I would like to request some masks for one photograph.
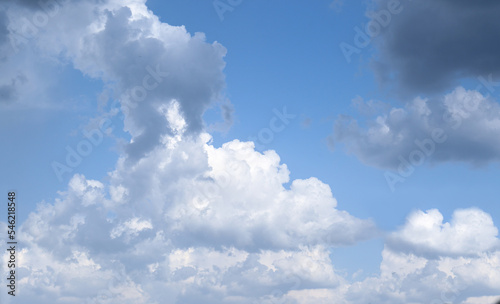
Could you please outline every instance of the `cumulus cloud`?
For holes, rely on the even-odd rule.
[[[139,218],[135,217],[115,227],[110,233],[110,237],[113,239],[119,237],[123,234],[126,234],[129,238],[133,236],[137,236],[139,232],[149,229],[153,229],[151,222],[147,220],[142,220]]]
[[[374,67],[379,77],[386,83],[398,83],[402,89],[410,93],[435,92],[457,85],[459,79],[470,77],[485,76],[490,74],[497,75],[500,68],[500,60],[497,55],[500,51],[500,44],[496,38],[500,27],[500,22],[497,17],[500,12],[500,3],[496,1],[480,1],[427,0],[423,1],[401,1],[402,12],[391,17],[389,22],[382,30],[380,35],[374,41],[379,52]],[[386,7],[391,0],[374,0],[376,7],[375,12]],[[387,17],[380,16],[373,19],[382,18],[386,21]]]
[[[449,222],[443,222],[443,216],[438,210],[416,211],[409,215],[406,224],[389,235],[382,253],[382,261],[380,267],[380,274],[348,285],[343,297],[349,303],[431,303],[494,303],[500,283],[500,256],[498,230],[494,225],[490,215],[479,209],[472,208],[455,210]]]
[[[443,223],[443,217],[437,210],[417,211],[409,216],[406,224],[390,235],[383,253],[379,275],[352,282],[336,271],[334,258],[330,256],[329,247],[349,244],[370,237],[375,226],[369,221],[358,219],[339,209],[329,187],[315,178],[294,181],[286,188],[290,173],[274,151],[256,152],[251,142],[232,141],[218,148],[210,145],[210,135],[203,133],[195,139],[182,137],[183,123],[177,121],[179,133],[163,138],[163,144],[131,167],[127,165],[123,155],[106,183],[87,179],[81,175],[74,175],[67,188],[53,204],[41,203],[19,230],[20,260],[17,301],[44,303],[281,303],[308,304],[313,299],[318,303],[428,303],[434,300],[459,301],[486,295],[494,296],[498,288],[500,270],[497,231],[489,215],[478,209],[457,210],[449,223]],[[170,120],[181,119],[174,104]]]
[[[329,186],[314,178],[293,181],[288,190],[283,185],[289,182],[289,171],[274,151],[269,151],[262,153],[255,151],[253,143],[249,142],[231,141],[218,149],[206,143],[211,139],[207,133],[195,142],[171,138],[167,143],[172,149],[159,149],[131,168],[121,160],[116,171],[112,173],[113,178],[111,182],[113,189],[123,188],[126,193],[117,204],[124,204],[131,208],[133,202],[141,202],[142,210],[133,210],[134,215],[154,216],[154,220],[169,222],[168,230],[172,240],[177,246],[186,247],[201,244],[220,247],[232,246],[253,252],[260,249],[285,248],[292,249],[304,244],[320,244],[339,245],[352,243],[367,236],[374,226],[369,222],[357,219],[345,212],[336,209],[337,203],[333,197]],[[146,207],[142,202],[148,202]]]
[[[363,105],[364,112],[370,109],[374,113],[378,113],[375,118],[368,118],[363,125],[352,117],[342,116],[335,122],[334,133],[331,137],[334,141],[344,143],[347,150],[360,159],[363,163],[377,167],[406,171],[405,167],[419,165],[426,161],[433,163],[456,161],[478,165],[499,161],[500,155],[500,107],[495,100],[476,91],[459,87],[440,98],[429,99],[417,98],[401,107],[393,107],[388,110],[382,110],[378,103],[368,102]]]
[[[223,99],[223,91],[225,83],[223,71],[225,64],[223,59],[226,53],[225,48],[216,42],[208,44],[203,33],[189,34],[183,26],[172,26],[162,22],[145,6],[145,1],[133,0],[125,2],[117,1],[97,2],[93,1],[65,2],[46,12],[39,9],[47,18],[43,25],[37,26],[35,15],[31,12],[26,12],[34,20],[14,18],[27,10],[22,7],[14,7],[8,10],[11,31],[30,38],[27,43],[37,48],[45,54],[63,62],[70,62],[83,73],[91,77],[102,80],[109,87],[125,116],[125,130],[131,134],[132,138],[126,149],[130,159],[136,161],[161,143],[161,138],[171,133],[172,128],[163,117],[162,108],[175,100],[179,105],[183,116],[187,123],[187,131],[195,136],[204,129],[202,117],[207,109]],[[224,99],[224,113],[226,121],[231,118],[230,102]],[[14,45],[19,49],[26,44],[15,41]]]
[[[195,137],[189,135],[178,103],[172,102],[164,112],[164,118],[173,128],[173,134],[163,137],[161,145],[132,165],[127,162],[127,156],[123,155],[106,183],[88,179],[78,174],[71,179],[67,188],[53,204],[41,203],[20,228],[18,234],[21,250],[18,256],[20,262],[17,301],[24,303],[156,303],[192,303],[271,303],[288,299],[300,299],[301,295],[287,292],[307,289],[314,293],[319,289],[338,289],[345,285],[345,279],[335,271],[329,253],[329,247],[352,244],[373,236],[376,229],[371,221],[359,219],[338,208],[329,186],[314,178],[293,181],[287,188],[290,172],[274,151],[256,152],[253,143],[235,140],[217,148],[210,144],[211,136],[204,132]]]
[[[456,210],[453,214],[450,222],[443,223],[443,216],[437,209],[433,209],[426,212],[418,211],[413,213],[409,216],[405,225],[401,230],[391,235],[389,243],[390,247],[398,247],[401,251],[416,252],[421,254],[430,256],[449,255],[459,256],[476,255],[481,253],[499,249],[500,241],[497,237],[498,231],[490,215],[478,209],[468,209]]]
[[[438,210],[416,211],[409,215],[406,223],[387,237],[386,244],[382,254],[383,259],[380,266],[380,275],[370,277],[350,285],[346,294],[349,303],[362,303],[370,301],[378,303],[473,303],[479,299],[484,301],[479,303],[491,303],[484,300],[495,299],[499,285],[500,256],[498,230],[493,223],[490,215],[476,208],[455,210],[449,222],[443,222],[443,216]]]
[[[87,34],[78,41],[82,46],[73,56],[78,68],[85,72],[117,83],[116,89],[122,104],[122,108],[126,113],[126,129],[133,137],[127,151],[130,156],[136,159],[142,156],[160,143],[161,137],[171,131],[171,127],[167,125],[160,110],[162,106],[176,100],[187,123],[188,131],[197,133],[203,129],[202,116],[209,105],[218,98],[224,85],[224,77],[223,73],[225,49],[217,43],[209,44],[205,42],[205,36],[199,32],[192,36],[182,27],[174,27],[160,22],[151,12],[138,9],[133,14],[130,8],[120,8],[110,12],[102,12],[104,20],[99,26],[103,27],[99,31]]]
[[[349,303],[363,303],[367,302],[388,303],[463,303],[469,298],[487,296],[495,296],[499,287],[498,278],[500,266],[498,259],[500,251],[482,254],[476,257],[442,257],[438,259],[430,259],[411,253],[406,253],[386,248],[382,252],[383,260],[380,268],[381,272],[379,276],[370,277],[362,281],[353,283],[349,287],[345,297]]]
[[[273,150],[263,153],[255,151],[252,143],[234,141],[217,148],[207,143],[210,139],[209,134],[202,134],[197,141],[173,136],[165,139],[164,145],[131,167],[124,165],[125,156],[110,175],[109,185],[75,174],[67,188],[53,204],[40,204],[18,231],[23,250],[19,255],[22,278],[18,283],[19,293],[15,299],[26,303],[41,294],[36,303],[156,303],[164,303],[164,299],[172,299],[172,303],[247,303],[272,301],[275,297],[282,299],[288,290],[308,288],[337,288],[346,281],[333,269],[328,247],[353,243],[371,236],[374,226],[370,221],[358,219],[339,209],[329,187],[317,179],[295,180],[288,189],[283,186],[289,181],[289,171]]]

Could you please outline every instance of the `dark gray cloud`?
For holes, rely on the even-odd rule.
[[[379,56],[373,65],[378,76],[383,83],[388,84],[395,82],[404,93],[431,93],[446,89],[457,84],[459,78],[482,76],[500,73],[500,40],[498,39],[500,31],[500,1],[488,0],[431,0],[411,1],[401,1],[402,12],[392,16],[390,22],[374,41],[379,51]],[[375,0],[378,7],[375,11],[387,8],[387,3],[391,0]]]
[[[360,159],[363,163],[380,168],[397,170],[406,173],[410,163],[414,167],[426,161],[433,163],[452,161],[456,161],[479,165],[494,161],[500,161],[500,104],[476,91],[467,91],[460,87],[441,98],[427,99],[417,98],[403,107],[379,111],[378,116],[368,119],[362,123],[349,117],[342,117],[335,123],[334,134],[330,137],[331,141],[344,143],[348,151]],[[367,102],[364,108],[371,107],[375,109],[375,104]]]

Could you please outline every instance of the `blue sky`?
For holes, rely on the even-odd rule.
[[[500,290],[498,176],[500,121],[497,45],[491,41],[500,26],[494,14],[500,7],[495,3],[375,0],[352,3],[340,1],[188,1],[128,0],[47,2],[53,6],[44,7],[31,0],[0,4],[0,101],[3,174],[0,183],[3,193],[14,190],[19,194],[18,218],[22,253],[19,269],[26,281],[18,281],[19,297],[6,303],[28,303],[42,293],[42,303],[155,303],[167,296],[174,303],[359,303],[371,299],[382,303],[445,303],[442,294],[453,292],[453,304],[492,303]],[[103,286],[84,293],[76,281],[98,278]],[[76,150],[90,148],[88,155],[74,156]],[[347,59],[345,45],[357,50]],[[370,26],[379,26],[376,34],[369,36]],[[290,287],[290,279],[301,282]],[[140,253],[141,246],[152,251]]]

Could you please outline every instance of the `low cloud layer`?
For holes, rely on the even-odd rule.
[[[41,203],[19,230],[18,237],[20,243],[18,292],[15,303],[152,303],[282,303],[309,304],[312,298],[318,303],[363,303],[370,301],[385,303],[428,303],[434,300],[463,302],[484,296],[494,297],[499,289],[500,257],[498,231],[489,215],[478,209],[457,210],[449,223],[444,223],[442,214],[438,210],[417,211],[410,215],[405,225],[388,236],[379,274],[356,282],[337,270],[335,256],[329,256],[331,246],[348,246],[375,236],[376,227],[371,221],[359,219],[338,208],[329,186],[314,178],[294,181],[286,188],[290,173],[274,151],[256,152],[252,142],[231,141],[218,148],[211,146],[209,134],[202,133],[197,139],[183,137],[182,132],[166,138],[163,144],[133,166],[126,165],[126,156],[122,157],[106,183],[88,179],[78,174],[71,179],[66,189],[54,203]],[[179,112],[170,119],[180,119]],[[4,303],[14,303],[6,298]]]
[[[53,204],[40,204],[18,231],[23,250],[19,254],[21,277],[27,278],[19,281],[17,300],[26,303],[35,299],[37,303],[163,303],[167,298],[173,303],[250,303],[284,296],[275,292],[307,287],[322,288],[335,288],[345,281],[335,272],[327,249],[332,246],[349,245],[374,236],[375,227],[371,221],[359,219],[338,208],[329,186],[316,179],[294,180],[288,189],[283,186],[289,181],[289,171],[273,150],[263,153],[255,151],[253,143],[234,141],[217,148],[206,143],[211,137],[204,133],[196,141],[181,137],[178,133],[132,167],[125,165],[125,158],[121,159],[108,184],[86,179],[83,175],[75,175],[69,183],[68,188]]]

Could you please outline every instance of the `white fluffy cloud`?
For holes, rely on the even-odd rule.
[[[290,172],[274,151],[256,152],[252,142],[231,141],[218,148],[210,144],[211,136],[203,132],[194,138],[186,132],[184,120],[177,103],[172,102],[163,117],[176,127],[173,135],[162,137],[162,144],[130,166],[126,154],[122,157],[106,183],[88,179],[78,174],[71,179],[67,188],[53,204],[41,203],[19,230],[21,246],[17,300],[27,303],[35,300],[39,303],[164,303],[167,298],[173,303],[272,303],[277,300],[300,298],[299,294],[288,295],[288,291],[335,289],[345,286],[345,279],[336,272],[329,255],[329,247],[352,244],[374,235],[375,227],[371,221],[359,219],[338,208],[329,186],[314,178],[293,181],[287,186]]]
[[[362,303],[370,301],[378,303],[468,303],[480,299],[485,303],[492,303],[500,286],[500,256],[498,230],[494,225],[490,216],[477,208],[455,210],[449,223],[444,223],[442,214],[438,210],[416,211],[409,215],[405,225],[388,236],[386,245],[382,253],[383,260],[380,266],[380,275],[351,284],[345,297],[352,303]]]
[[[500,252],[484,253],[477,257],[464,258],[460,257],[442,257],[430,260],[412,253],[406,253],[392,250],[386,247],[383,252],[383,258],[380,276],[367,278],[363,281],[352,284],[346,294],[349,303],[363,303],[371,301],[377,303],[463,303],[469,298],[487,295],[492,300],[500,287],[498,279],[500,264],[498,259]],[[481,302],[486,304],[491,302]]]
[[[316,179],[293,181],[289,190],[282,185],[289,180],[289,172],[272,150],[262,154],[254,150],[252,143],[234,141],[217,148],[206,143],[210,136],[203,133],[197,141],[185,139],[167,142],[132,167],[123,166],[125,157],[110,175],[109,186],[76,174],[70,182],[68,188],[54,204],[40,204],[37,211],[32,213],[19,231],[23,250],[19,256],[20,263],[19,300],[28,303],[37,294],[42,294],[37,303],[154,303],[165,303],[162,298],[166,296],[174,303],[196,303],[200,301],[223,303],[250,303],[284,297],[287,290],[309,288],[337,288],[345,280],[335,272],[329,256],[328,246],[350,244],[370,236],[374,227],[371,222],[358,219],[338,209],[329,187]]]
[[[434,209],[426,212],[419,211],[415,212],[409,216],[403,229],[393,234],[390,238],[390,242],[391,246],[398,246],[403,250],[407,250],[424,254],[435,255],[455,255],[459,256],[468,255],[475,255],[484,252],[499,249],[500,243],[498,237],[498,230],[495,226],[490,215],[478,209],[470,209],[456,210],[453,214],[450,222],[443,223],[443,216],[438,210]]]
[[[437,210],[417,211],[409,216],[406,224],[391,235],[382,254],[380,274],[355,282],[338,272],[328,250],[329,246],[349,244],[370,236],[374,227],[371,222],[359,219],[339,210],[328,186],[316,179],[296,180],[286,187],[290,174],[275,152],[258,153],[251,143],[232,141],[218,148],[209,144],[210,135],[203,133],[196,140],[183,138],[181,134],[164,138],[164,144],[132,166],[125,165],[126,155],[122,158],[106,183],[90,180],[81,175],[74,175],[67,188],[53,204],[40,204],[19,230],[21,245],[17,302],[23,303],[91,303],[280,303],[309,304],[312,298],[316,303],[433,303],[475,301],[475,297],[494,296],[500,281],[500,252],[498,248],[497,230],[489,215],[478,209],[457,210],[449,223],[443,223],[443,217]]]

